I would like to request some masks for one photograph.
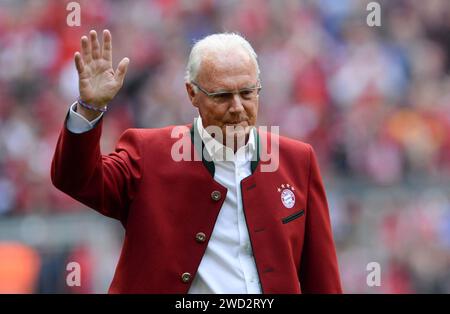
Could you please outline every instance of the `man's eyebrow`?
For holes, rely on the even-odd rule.
[[[210,92],[214,94],[221,93],[231,93],[235,91],[235,90],[236,89],[224,89],[220,88],[222,89],[217,89],[217,91]],[[236,90],[239,91],[239,90],[252,89],[257,87],[257,83],[255,83],[249,86],[244,87],[237,89]]]

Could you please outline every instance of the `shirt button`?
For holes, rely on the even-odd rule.
[[[186,272],[182,274],[181,278],[183,282],[184,283],[188,283],[191,279],[192,275],[190,273]]]
[[[206,237],[205,233],[201,232],[197,233],[195,238],[198,243],[202,243],[205,242],[206,238]]]
[[[213,191],[211,194],[211,198],[215,201],[219,201],[221,198],[221,192],[219,191]]]

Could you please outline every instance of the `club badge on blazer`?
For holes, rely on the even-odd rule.
[[[280,188],[279,186],[277,189],[280,194],[282,204],[287,208],[289,209],[293,207],[294,207],[295,203],[295,193],[294,195],[295,188],[289,184],[282,184]]]

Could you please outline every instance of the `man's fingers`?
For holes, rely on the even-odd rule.
[[[77,51],[74,56],[75,63],[78,74],[81,74],[84,70],[84,63],[81,57],[81,54]]]
[[[103,38],[102,55],[103,59],[107,60],[108,61],[112,61],[112,37],[110,32],[108,31],[110,30],[104,30],[103,33]]]
[[[123,58],[120,62],[115,72],[115,80],[122,85],[124,80],[125,74],[126,74],[129,62],[129,59],[127,58]]]
[[[83,59],[85,63],[89,63],[92,59],[91,52],[91,47],[90,42],[87,36],[82,36],[81,39],[81,51]]]
[[[91,30],[89,34],[90,36],[90,41],[92,52],[92,57],[95,61],[95,59],[99,59],[101,55],[100,49],[100,45],[98,40],[96,31],[92,30]]]

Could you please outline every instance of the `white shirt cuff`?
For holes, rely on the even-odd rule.
[[[102,118],[103,114],[102,112],[98,117],[91,121],[88,120],[83,116],[75,111],[75,107],[77,103],[75,102],[70,106],[69,115],[66,124],[67,129],[71,132],[74,133],[78,134],[83,133],[89,131],[94,128],[98,121]]]

